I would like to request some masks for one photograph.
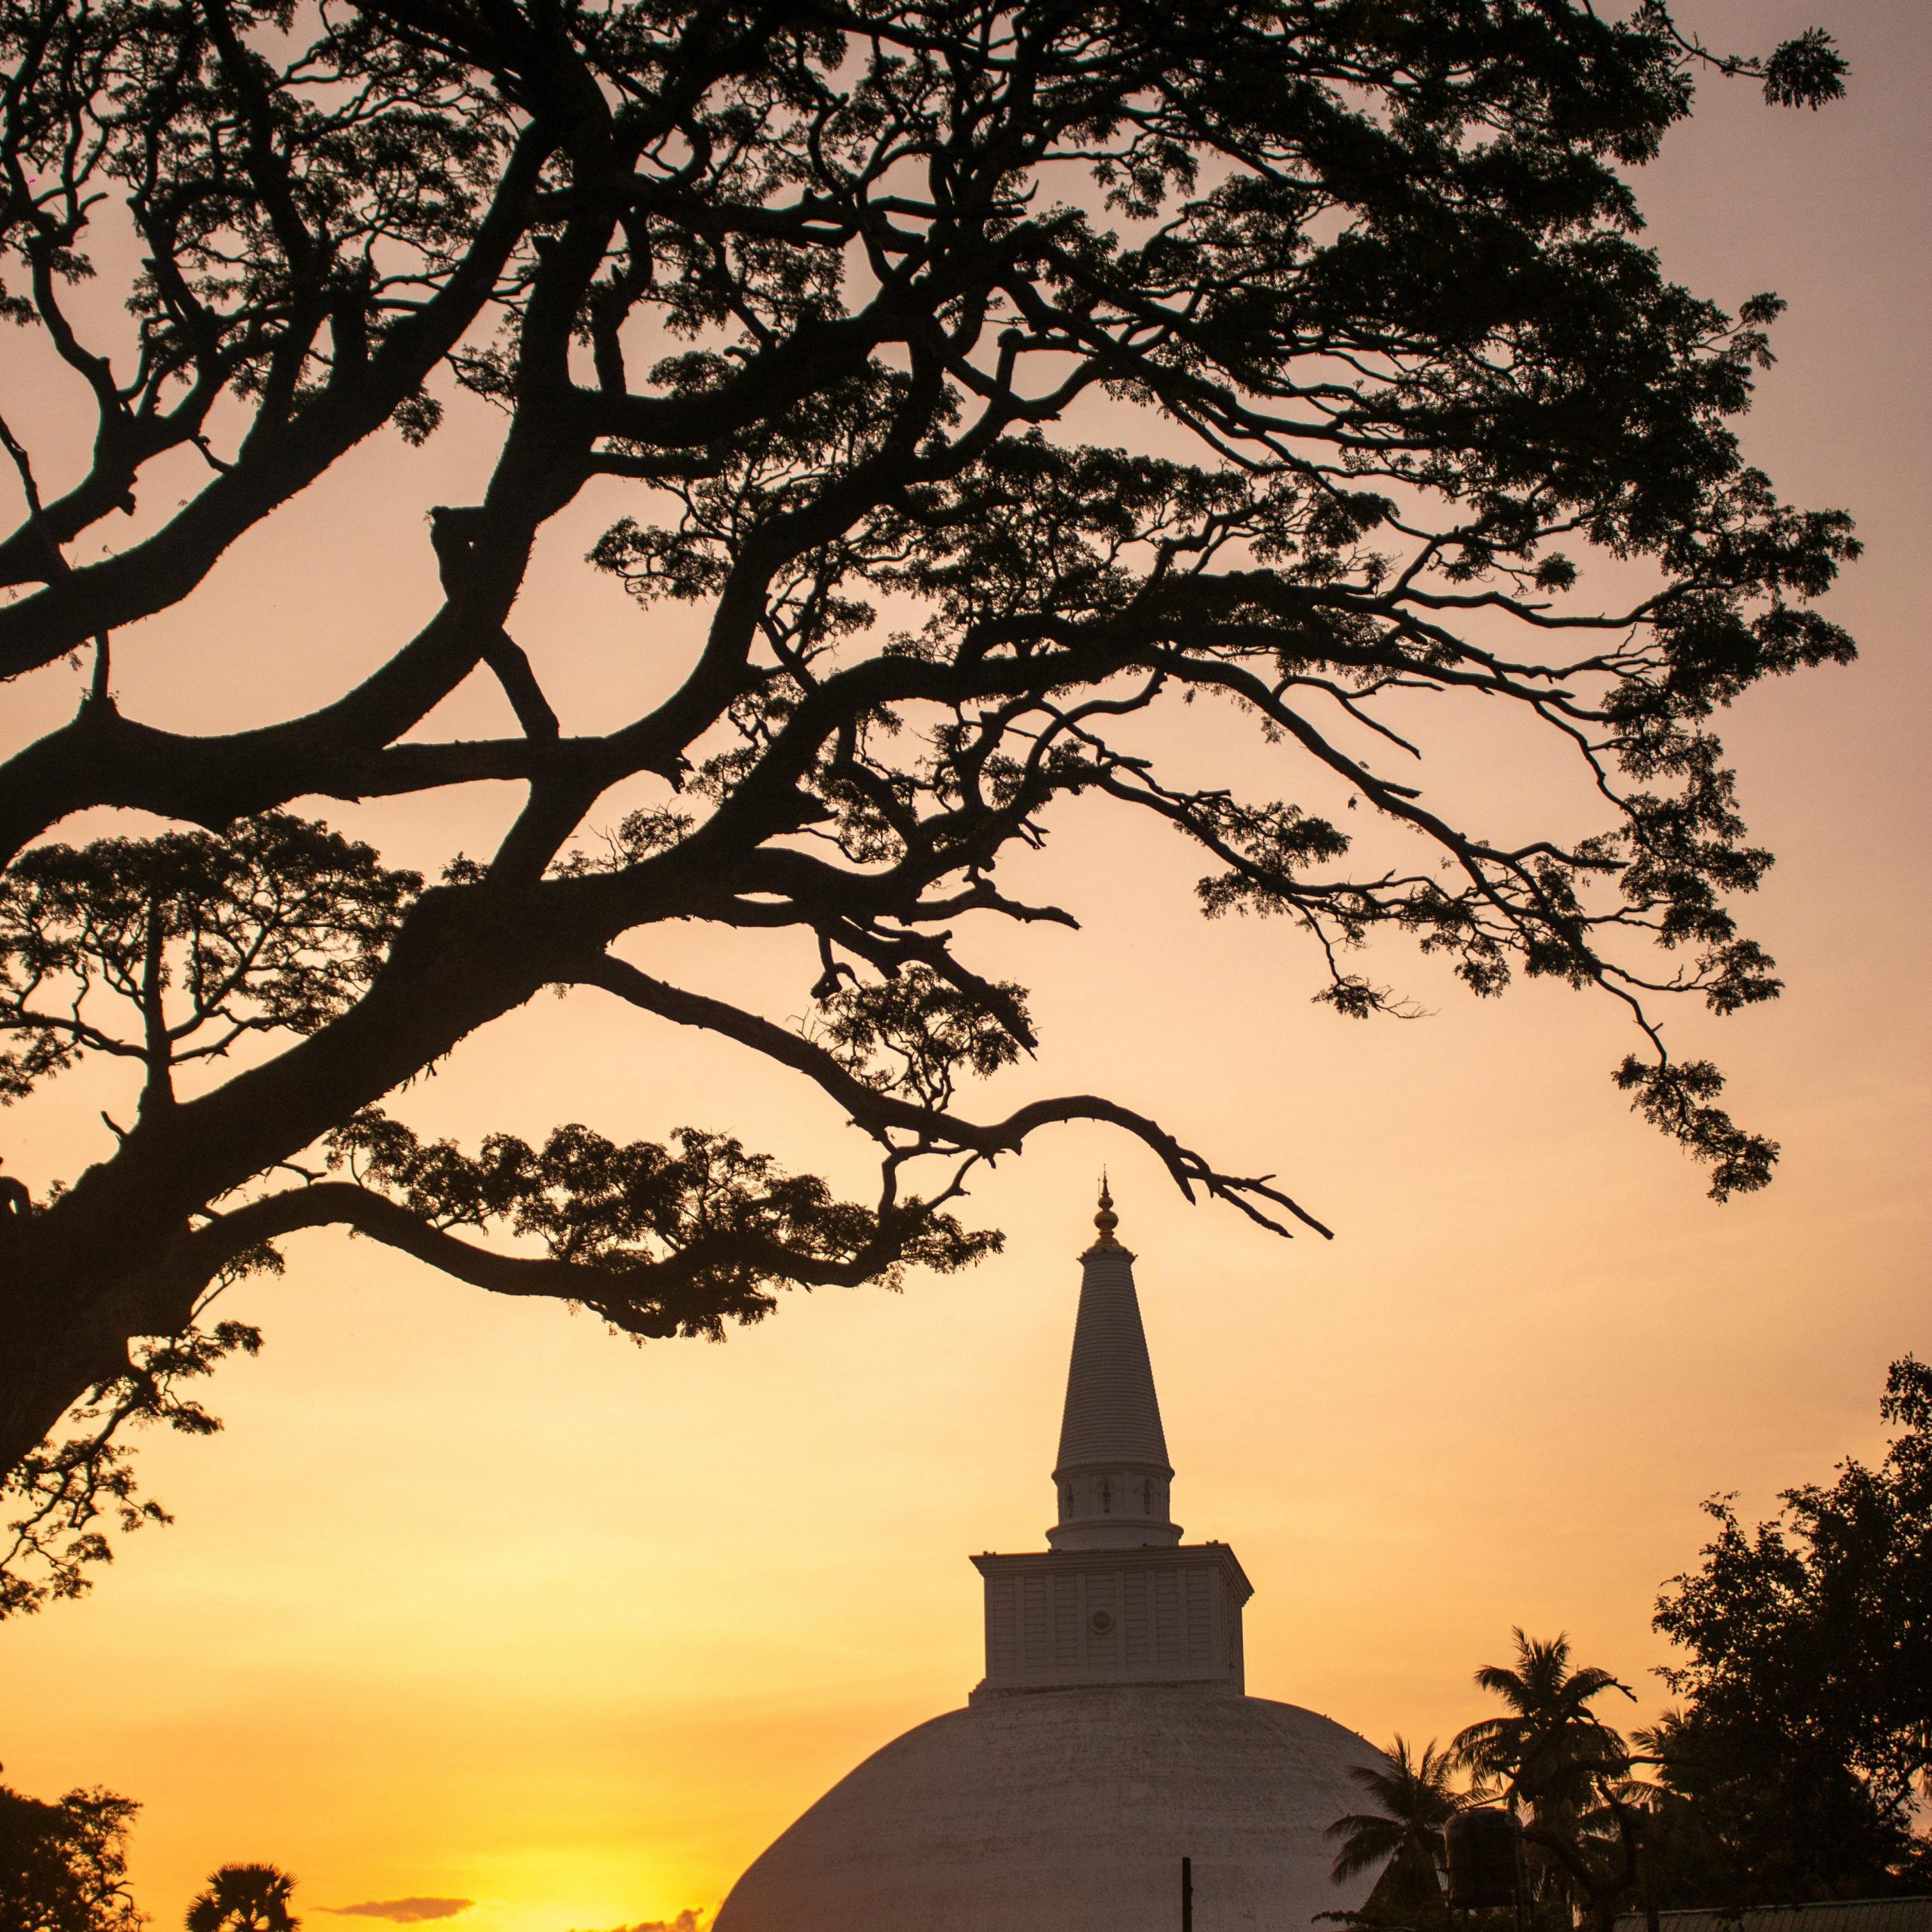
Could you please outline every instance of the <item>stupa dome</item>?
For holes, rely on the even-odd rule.
[[[1231,1547],[1217,1541],[1186,1544],[1170,1515],[1171,1468],[1128,1251],[1103,1185],[1095,1242],[1086,1251],[1054,1479],[1057,1516],[1043,1550],[976,1556],[985,1598],[985,1674],[968,1705],[920,1725],[876,1752],[812,1805],[749,1867],[721,1907],[712,1932],[1168,1932],[1181,1923],[1182,1860],[1188,1860],[1201,1932],[1305,1932],[1315,1915],[1358,1907],[1370,1882],[1332,1883],[1327,1826],[1363,1800],[1350,1770],[1383,1761],[1366,1740],[1314,1711],[1245,1695],[1241,1614],[1253,1589]]]
[[[1180,1860],[1191,1860],[1196,1924],[1205,1932],[1306,1932],[1315,1914],[1359,1906],[1370,1882],[1331,1883],[1327,1825],[1363,1803],[1349,1767],[1380,1761],[1372,1746],[1337,1722],[1296,1706],[1194,1687],[1135,1684],[1007,1694],[923,1723],[875,1753],[820,1798],[746,1870],[718,1916],[714,1932],[1171,1932],[1180,1923]]]

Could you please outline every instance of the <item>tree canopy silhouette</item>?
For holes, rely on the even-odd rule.
[[[1466,1799],[1453,1788],[1455,1757],[1432,1740],[1417,1751],[1398,1733],[1392,1739],[1382,1764],[1351,1767],[1349,1775],[1375,1808],[1342,1814],[1324,1828],[1327,1837],[1340,1841],[1331,1864],[1331,1878],[1338,1884],[1370,1872],[1377,1874],[1374,1884],[1360,1912],[1322,1915],[1352,1924],[1447,1924],[1448,1918],[1439,1874],[1446,1866],[1444,1827]]]
[[[7,1932],[139,1932],[146,1919],[134,1905],[126,1882],[127,1835],[140,1805],[103,1788],[72,1789],[56,1801],[41,1801],[0,1785],[0,1926]]]
[[[299,1932],[302,1921],[291,1912],[291,1903],[296,1881],[292,1875],[269,1863],[241,1863],[223,1866],[211,1874],[204,1890],[191,1902],[184,1915],[185,1932]]]
[[[1444,1862],[1442,1828],[1458,1808],[1501,1800],[1526,1822],[1530,1923],[1543,1932],[1565,1932],[1586,1916],[1607,1932],[1623,1915],[1677,1908],[1745,1909],[1924,1892],[1932,1883],[1932,1834],[1924,1825],[1932,1771],[1932,1368],[1909,1355],[1891,1363],[1879,1412],[1897,1431],[1876,1467],[1847,1457],[1829,1487],[1810,1483],[1783,1492],[1781,1515],[1747,1532],[1727,1497],[1705,1506],[1719,1527],[1696,1567],[1663,1586],[1654,1623],[1679,1651],[1657,1673],[1684,1701],[1626,1741],[1591,1708],[1607,1691],[1629,1691],[1606,1670],[1573,1665],[1567,1638],[1535,1639],[1516,1629],[1515,1660],[1478,1669],[1476,1684],[1503,1698],[1509,1710],[1463,1727],[1448,1752],[1414,1752],[1398,1735],[1386,1761],[1352,1773],[1376,1807],[1334,1822],[1337,1879],[1389,1861],[1361,1909],[1321,1915],[1366,1932],[1447,1924],[1449,1915],[1435,1874]],[[1459,1764],[1470,1780],[1459,1792],[1447,1774]]]
[[[1932,1791],[1932,1368],[1908,1355],[1890,1364],[1880,1414],[1898,1430],[1877,1467],[1847,1458],[1831,1485],[1804,1484],[1784,1492],[1780,1517],[1747,1531],[1727,1497],[1706,1505],[1718,1527],[1697,1568],[1672,1579],[1660,1597],[1655,1622],[1684,1659],[1663,1674],[1685,1702],[1638,1740],[1658,1761],[1659,1831],[1670,1835],[1681,1896],[1734,1905],[1927,1888],[1932,1882],[1932,1836],[1920,1824]]]
[[[1541,1640],[1513,1629],[1517,1654],[1512,1663],[1481,1666],[1475,1673],[1475,1684],[1503,1699],[1507,1714],[1478,1720],[1457,1733],[1452,1747],[1455,1758],[1473,1774],[1477,1797],[1500,1795],[1512,1810],[1524,1812],[1531,1883],[1536,1897],[1560,1903],[1559,1917],[1567,1921],[1574,1907],[1608,1925],[1636,1872],[1633,1825],[1614,1789],[1629,1772],[1632,1761],[1625,1739],[1591,1706],[1607,1692],[1635,1694],[1611,1673],[1596,1666],[1573,1666],[1567,1634]]]
[[[1654,0],[1617,20],[1577,0],[1174,0],[1137,7],[1037,0],[560,1],[0,1],[0,238],[7,318],[41,337],[90,420],[87,448],[47,446],[0,421],[24,507],[0,546],[0,677],[89,666],[73,715],[0,766],[0,1014],[13,1099],[91,1055],[128,1063],[131,1111],[64,1192],[0,1220],[0,1464],[23,1503],[13,1607],[79,1586],[103,1511],[136,1513],[116,1433],[130,1416],[207,1424],[177,1386],[253,1333],[208,1325],[209,1297],[297,1229],[343,1225],[492,1292],[575,1299],[634,1336],[705,1334],[768,1309],[777,1288],[964,1265],[994,1242],[952,1212],[974,1170],[1060,1121],[1107,1121],[1153,1147],[1177,1183],[1282,1230],[1315,1218],[1269,1179],[1239,1177],[1106,1096],[1067,1095],[984,1118],[960,1091],[1035,1045],[1024,991],[974,965],[968,919],[1074,921],[1001,867],[1083,798],[1136,811],[1191,842],[1206,912],[1278,915],[1311,940],[1319,997],[1347,1016],[1401,1008],[1359,949],[1392,928],[1489,995],[1523,973],[1607,995],[1640,1029],[1617,1083],[1728,1193],[1764,1183],[1777,1149],[1723,1112],[1716,1069],[1667,1052],[1652,1008],[1668,993],[1726,1014],[1778,992],[1773,962],[1734,918],[1770,860],[1747,836],[1712,717],[1757,681],[1853,654],[1812,604],[1857,548],[1843,514],[1789,507],[1736,442],[1777,300],[1727,313],[1671,282],[1643,242],[1628,174],[1688,110],[1700,69],[1755,75],[1774,102],[1815,106],[1841,91],[1841,61],[1816,32],[1755,60],[1703,48]],[[314,711],[242,731],[164,729],[116,703],[112,634],[192,599],[238,542],[379,431],[420,443],[454,408],[501,411],[494,466],[428,522],[441,601]],[[879,1152],[876,1197],[851,1203],[712,1128],[626,1146],[571,1126],[545,1143],[423,1144],[384,1097],[544,988],[578,989],[764,1055],[814,1086]],[[647,648],[666,599],[697,607],[703,635],[661,702],[565,728],[517,597],[545,526],[593,485],[632,494],[587,560],[634,592]],[[291,807],[459,789],[489,780],[522,788],[507,835],[427,884]],[[798,941],[802,1026],[651,971],[650,936],[672,920]],[[1474,732],[1509,761],[1537,735],[1570,762],[1522,829],[1479,823],[1426,789],[1424,752]],[[1144,723],[1197,700],[1273,748],[1278,792],[1164,768]],[[469,679],[500,685],[518,728],[451,740],[418,729]],[[74,814],[139,809],[177,829],[72,846],[38,842]],[[112,531],[201,465],[178,509]]]
[[[1629,1757],[1624,1740],[1590,1706],[1607,1691],[1635,1695],[1610,1672],[1593,1666],[1573,1666],[1567,1633],[1548,1640],[1531,1638],[1519,1626],[1512,1630],[1517,1654],[1512,1663],[1481,1666],[1474,1675],[1477,1686],[1502,1698],[1508,1713],[1478,1720],[1457,1733],[1452,1749],[1457,1761],[1540,1816],[1574,1818],[1593,1801],[1599,1781],[1626,1771]]]

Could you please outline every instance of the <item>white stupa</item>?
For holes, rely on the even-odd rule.
[[[1241,1618],[1253,1587],[1226,1543],[1186,1544],[1169,1515],[1171,1469],[1128,1252],[1103,1186],[1095,1243],[1086,1251],[1057,1466],[1057,1520],[1044,1551],[975,1557],[985,1591],[986,1674],[968,1705],[917,1727],[869,1757],[807,1810],[746,1870],[719,1911],[713,1932],[1170,1932],[1180,1924],[1180,1860],[1190,1860],[1198,1932],[1305,1932],[1315,1914],[1358,1906],[1368,1884],[1332,1884],[1327,1824],[1362,1804],[1349,1767],[1382,1761],[1367,1740],[1315,1712],[1245,1695]]]

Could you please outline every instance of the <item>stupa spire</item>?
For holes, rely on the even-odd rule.
[[[1132,1269],[1134,1256],[1115,1237],[1118,1220],[1104,1174],[1094,1223],[1098,1235],[1085,1253],[1054,1478],[1058,1500],[1057,1521],[1047,1536],[1056,1549],[1116,1549],[1178,1544],[1181,1530],[1169,1520],[1169,1488],[1172,1475]]]
[[[973,1700],[1071,1686],[1190,1686],[1204,1692],[1240,1694],[1243,1687],[1241,1614],[1252,1589],[1230,1549],[1218,1541],[1188,1546],[1169,1516],[1170,1465],[1134,1276],[1134,1255],[1119,1242],[1112,1195],[1103,1176],[1094,1239],[1085,1251],[1055,1476],[1058,1521],[1046,1533],[1050,1549],[974,1557],[985,1585],[986,1674]]]

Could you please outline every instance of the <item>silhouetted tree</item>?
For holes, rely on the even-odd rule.
[[[1376,1807],[1373,1810],[1343,1814],[1326,1828],[1327,1836],[1342,1841],[1331,1865],[1331,1876],[1337,1884],[1373,1870],[1379,1875],[1361,1912],[1337,1915],[1354,1924],[1421,1926],[1447,1920],[1439,1874],[1444,1865],[1444,1826],[1463,1801],[1453,1787],[1453,1755],[1431,1741],[1418,1752],[1398,1733],[1388,1747],[1386,1765],[1352,1766],[1349,1774]]]
[[[184,1916],[185,1932],[298,1932],[302,1921],[292,1914],[289,1906],[296,1880],[271,1863],[242,1863],[223,1866],[211,1874],[204,1890],[192,1901]]]
[[[146,1921],[132,1902],[125,1884],[127,1833],[139,1807],[136,1802],[103,1789],[71,1790],[56,1802],[42,1801],[0,1786],[0,1932],[136,1932]]]
[[[1510,1707],[1458,1733],[1451,1752],[1475,1777],[1478,1798],[1500,1794],[1524,1814],[1536,1878],[1537,1918],[1555,1931],[1579,1909],[1604,1928],[1629,1910],[1700,1906],[1725,1909],[1932,1890],[1932,1835],[1918,1827],[1920,1803],[1932,1799],[1932,1368],[1908,1356],[1890,1365],[1880,1414],[1898,1429],[1877,1468],[1847,1458],[1832,1484],[1786,1491],[1781,1516],[1747,1533],[1725,1497],[1706,1505],[1720,1527],[1697,1569],[1672,1579],[1660,1596],[1656,1623],[1689,1659],[1660,1672],[1686,1702],[1633,1737],[1635,1752],[1589,1707],[1607,1690],[1628,1689],[1601,1669],[1571,1667],[1567,1640],[1535,1641],[1517,1629],[1515,1661],[1480,1669],[1475,1680]],[[1363,1850],[1395,1844],[1397,1826],[1367,1815],[1337,1821],[1333,1836],[1363,1829]],[[1384,1777],[1392,1794],[1431,1763],[1427,1752],[1413,1773],[1405,1752]],[[1338,1915],[1369,1925],[1417,1923],[1400,1911]]]
[[[1481,1666],[1474,1675],[1477,1686],[1504,1700],[1508,1714],[1477,1721],[1458,1733],[1451,1747],[1457,1761],[1501,1788],[1505,1796],[1548,1820],[1576,1817],[1593,1800],[1599,1779],[1620,1775],[1629,1767],[1629,1750],[1624,1739],[1589,1706],[1611,1690],[1634,1699],[1634,1694],[1610,1672],[1593,1666],[1571,1667],[1571,1645],[1564,1632],[1550,1640],[1532,1639],[1518,1626],[1512,1630],[1517,1654],[1512,1664]]]
[[[1634,1850],[1623,1842],[1635,1821],[1621,1816],[1611,1789],[1630,1768],[1626,1740],[1589,1707],[1611,1690],[1634,1699],[1634,1693],[1609,1672],[1594,1666],[1571,1667],[1570,1644],[1564,1632],[1549,1640],[1532,1639],[1517,1626],[1514,1663],[1483,1666],[1474,1674],[1477,1686],[1503,1699],[1508,1714],[1478,1721],[1458,1733],[1451,1746],[1456,1758],[1510,1806],[1524,1810],[1533,1884],[1540,1895],[1567,1900],[1600,1918],[1607,1902],[1620,1897],[1634,1876]]]
[[[1881,1405],[1882,1419],[1900,1427],[1877,1468],[1847,1458],[1831,1486],[1805,1485],[1783,1492],[1781,1515],[1747,1531],[1727,1498],[1705,1506],[1719,1527],[1698,1568],[1672,1580],[1660,1598],[1656,1624],[1687,1657],[1663,1674],[1686,1703],[1639,1740],[1658,1760],[1658,1863],[1677,1897],[1700,1903],[1764,1903],[1932,1888],[1932,1840],[1914,1832],[1914,1792],[1932,1798],[1932,1369],[1909,1356],[1891,1364]]]
[[[64,448],[0,420],[23,509],[0,546],[0,678],[91,661],[75,713],[0,766],[0,1011],[14,1097],[88,1057],[126,1063],[128,1118],[69,1188],[0,1226],[0,1463],[23,1503],[18,1608],[72,1589],[128,1491],[115,1438],[129,1417],[188,1415],[173,1386],[244,1340],[205,1329],[208,1296],[300,1228],[346,1226],[489,1291],[580,1301],[633,1336],[709,1334],[769,1309],[778,1288],[964,1265],[993,1244],[949,1211],[974,1170],[1058,1121],[1109,1121],[1155,1149],[1176,1182],[1280,1227],[1312,1218],[1269,1181],[1233,1176],[1109,1098],[1075,1094],[980,1118],[958,1091],[1034,1046],[1024,991],[974,968],[958,937],[969,916],[1073,922],[1001,867],[1083,795],[1146,814],[1201,854],[1204,910],[1280,914],[1309,935],[1340,1014],[1400,1005],[1352,956],[1380,928],[1405,933],[1485,995],[1524,972],[1607,994],[1642,1029],[1617,1082],[1728,1192],[1763,1184],[1777,1150],[1722,1112],[1715,1069],[1667,1054],[1645,1000],[1676,992],[1726,1014],[1779,990],[1730,906],[1770,862],[1747,838],[1712,718],[1758,681],[1853,654],[1811,603],[1857,549],[1843,515],[1789,508],[1736,446],[1776,299],[1727,313],[1668,281],[1641,241],[1628,174],[1688,110],[1700,65],[1756,74],[1773,101],[1816,104],[1840,91],[1841,62],[1817,32],[1756,61],[1710,54],[1652,1],[1620,19],[1580,1],[1170,0],[1145,7],[943,0],[543,5],[398,0],[296,11],[260,0],[0,0],[1,300],[72,383],[90,434]],[[337,694],[304,716],[202,735],[131,718],[115,702],[111,635],[190,598],[237,542],[379,430],[416,444],[478,398],[503,412],[494,469],[428,524],[441,600],[415,629],[344,640]],[[428,1146],[377,1109],[387,1096],[543,989],[581,989],[764,1055],[815,1086],[879,1152],[876,1198],[850,1204],[715,1131],[620,1146],[587,1131]],[[631,492],[590,558],[639,601],[697,606],[703,638],[649,706],[565,728],[543,685],[554,647],[515,607],[545,526],[590,488]],[[478,785],[521,788],[508,832],[427,886],[287,808]],[[649,970],[636,942],[673,920],[791,939],[808,1017],[795,1026]],[[1414,763],[1432,743],[1490,727],[1510,759],[1537,733],[1571,764],[1507,826],[1432,798]],[[1165,769],[1143,726],[1199,698],[1278,748],[1278,789]],[[473,678],[501,687],[517,731],[459,741],[418,728]],[[72,848],[35,843],[73,814],[137,808],[178,829]],[[1618,560],[1601,595],[1579,577],[1592,554]]]

